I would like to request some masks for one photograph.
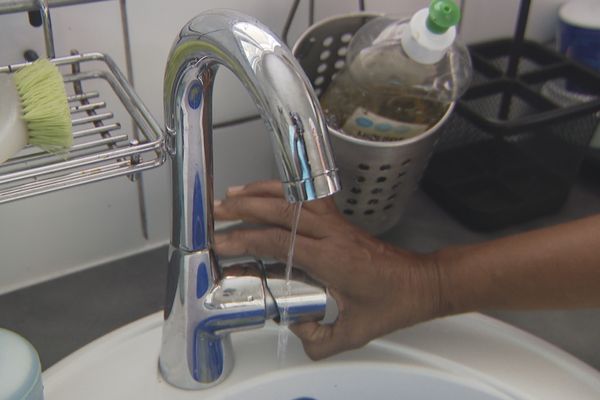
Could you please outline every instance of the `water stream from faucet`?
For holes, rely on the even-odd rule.
[[[291,284],[293,261],[293,257],[295,248],[295,244],[302,206],[302,202],[299,202],[293,205],[293,213],[288,253],[286,262],[285,275],[285,284],[286,292],[283,298],[291,297]],[[285,302],[280,319],[278,337],[277,356],[280,366],[284,366],[289,335],[288,322],[288,306]]]

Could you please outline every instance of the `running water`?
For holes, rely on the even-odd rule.
[[[286,291],[284,295],[285,298],[291,297],[291,279],[296,236],[302,207],[302,202],[298,202],[294,206],[293,218],[291,227],[290,242],[286,264],[285,273],[285,285]],[[289,337],[289,331],[287,327],[288,323],[288,306],[285,301],[280,319],[278,337],[277,356],[280,366],[284,365],[288,339]]]

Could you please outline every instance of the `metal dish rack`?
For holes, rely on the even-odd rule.
[[[99,53],[89,53],[52,59],[57,66],[69,66],[72,73],[67,73],[62,69],[66,86],[72,85],[72,89],[67,88],[71,107],[74,143],[66,158],[50,154],[29,146],[12,158],[0,165],[0,203],[7,202],[70,187],[123,175],[128,175],[159,166],[164,162],[165,156],[162,131],[111,59],[106,55]],[[142,140],[131,139],[127,133],[120,133],[121,123],[112,120],[114,114],[106,109],[106,105],[97,91],[84,91],[82,81],[102,79],[112,88],[134,120],[143,136]],[[81,65],[91,61],[101,61],[107,69],[99,70],[81,71]],[[0,74],[17,70],[27,64],[0,66]]]
[[[99,53],[73,54],[69,56],[54,58],[52,34],[48,11],[48,1],[0,2],[0,14],[19,11],[39,4],[45,29],[46,47],[51,61],[57,65],[63,75],[71,109],[74,143],[69,152],[63,157],[46,153],[35,147],[28,146],[13,157],[0,165],[0,204],[58,190],[125,175],[133,179],[136,173],[162,165],[166,157],[163,132],[121,71],[109,56]],[[99,91],[84,91],[84,83],[89,86],[104,86],[113,91],[132,118],[133,132],[121,132],[121,123],[116,121]],[[27,65],[23,63],[0,67],[0,73],[11,73]],[[55,5],[67,5],[83,3],[91,1],[80,0],[63,2],[57,1]]]

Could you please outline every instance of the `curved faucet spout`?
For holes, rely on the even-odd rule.
[[[204,13],[193,19],[183,28],[171,50],[165,74],[164,94],[167,143],[172,160],[173,208],[173,223],[162,343],[159,366],[167,381],[181,388],[196,389],[212,386],[224,379],[233,363],[228,333],[236,330],[259,327],[268,319],[278,317],[277,297],[269,292],[264,271],[236,276],[224,274],[213,253],[212,93],[215,76],[220,65],[231,70],[241,81],[255,102],[271,135],[275,155],[287,199],[292,202],[311,200],[331,195],[339,190],[339,181],[328,141],[327,130],[318,102],[305,75],[288,48],[272,33],[258,21],[233,11],[214,11]],[[298,295],[297,318],[319,319],[323,317],[326,297],[322,288],[317,288],[314,296]]]
[[[197,213],[205,213],[211,208],[212,182],[205,177],[212,176],[212,125],[211,116],[213,83],[218,68],[221,64],[231,70],[241,81],[253,98],[271,135],[280,174],[288,200],[292,202],[315,199],[331,195],[339,189],[339,182],[326,133],[327,129],[318,102],[305,75],[287,47],[264,26],[257,21],[233,11],[211,11],[194,18],[182,30],[171,51],[165,75],[164,95],[167,132],[172,135],[173,171],[175,218],[181,222],[180,232],[172,232],[178,244],[189,249],[206,248],[206,238],[202,238],[211,227],[189,226],[197,223]]]

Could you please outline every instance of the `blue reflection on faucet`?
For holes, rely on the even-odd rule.
[[[205,210],[203,202],[203,193],[201,181],[199,175],[196,175],[194,182],[193,203],[193,207],[192,218],[193,222],[192,229],[192,238],[193,248],[198,249],[202,249],[207,247],[207,236],[205,228],[206,224],[205,217]]]

